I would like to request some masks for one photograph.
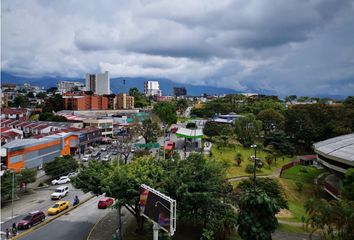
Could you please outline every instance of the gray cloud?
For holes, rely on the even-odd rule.
[[[108,0],[98,3],[93,0],[44,1],[40,0],[21,1],[17,0],[4,0],[2,4],[2,69],[11,73],[31,76],[52,75],[62,75],[81,78],[86,72],[110,70],[112,76],[138,76],[170,78],[181,83],[205,84],[244,90],[261,88],[274,91],[281,95],[292,94],[307,94],[332,93],[353,94],[354,72],[354,1],[317,0],[301,1],[297,0],[249,1],[245,0],[145,1],[122,1]]]

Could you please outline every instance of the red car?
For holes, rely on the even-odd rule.
[[[30,228],[37,223],[38,223],[45,220],[45,216],[44,212],[40,211],[33,211],[35,212],[31,212],[26,216],[17,224],[17,228],[20,229],[28,229]]]
[[[112,198],[104,197],[105,198],[101,198],[98,203],[98,208],[100,209],[104,209],[110,206],[114,203],[114,200]]]
[[[175,134],[177,132],[178,128],[179,127],[175,127],[171,129],[171,132]]]

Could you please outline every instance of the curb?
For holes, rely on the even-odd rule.
[[[91,236],[92,233],[98,224],[106,217],[108,217],[106,216],[110,213],[108,211],[108,213],[100,218],[94,225],[91,229],[86,239],[87,240],[89,240]]]
[[[93,195],[89,197],[75,206],[72,206],[56,215],[49,219],[25,231],[11,238],[12,239],[16,240],[27,235],[35,230],[36,230],[46,225],[65,214],[73,210],[79,206],[90,200],[96,196],[94,195]]]

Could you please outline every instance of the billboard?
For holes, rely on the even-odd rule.
[[[140,199],[141,215],[149,219],[155,223],[159,225],[160,228],[169,233],[173,235],[176,229],[176,201],[150,187],[146,185],[142,184],[140,187]]]

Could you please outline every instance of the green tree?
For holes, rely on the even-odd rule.
[[[287,96],[285,99],[285,102],[291,102],[296,100],[297,98],[297,96],[295,95],[289,95],[291,96]]]
[[[140,108],[145,107],[150,105],[149,99],[142,93],[139,92],[138,88],[134,87],[129,89],[129,95],[134,97],[134,103],[135,107],[136,107]]]
[[[59,90],[58,89],[57,87],[52,87],[48,89],[47,88],[47,93],[49,93],[56,94],[54,93]]]
[[[177,99],[176,105],[177,109],[182,112],[184,112],[188,107],[188,101],[185,99],[179,99],[178,101]]]
[[[17,95],[14,100],[14,106],[17,107],[28,107],[28,104],[29,102],[27,97],[22,95]]]
[[[45,92],[40,92],[36,94],[36,97],[39,99],[45,99],[47,96]]]
[[[22,169],[21,169],[19,174],[18,177],[18,181],[19,183],[23,183],[25,187],[25,193],[27,190],[27,185],[28,183],[32,183],[36,181],[37,171],[36,169],[26,168]]]
[[[354,201],[354,168],[351,168],[347,169],[343,183],[343,188],[341,192],[344,198],[345,198],[351,201]]]
[[[267,134],[275,130],[282,130],[284,127],[285,118],[282,114],[277,111],[276,111],[273,109],[266,109],[257,114],[257,119],[261,121],[262,121],[262,127],[265,133]]]
[[[5,170],[2,175],[1,178],[1,202],[3,202],[9,199],[11,199],[12,193],[12,186],[13,188],[12,182],[13,178],[13,174],[11,171]],[[14,180],[14,186],[17,187],[18,185],[18,181],[17,176],[15,173]]]
[[[288,206],[286,198],[284,195],[283,190],[281,186],[277,180],[269,178],[257,178],[256,180],[256,184],[257,188],[262,190],[263,191],[281,208],[288,208]],[[251,191],[253,191],[253,180],[247,179],[249,180],[245,180],[241,181],[238,187],[238,190],[242,192]]]
[[[150,118],[143,121],[143,132],[142,136],[143,136],[146,142],[147,143],[156,142],[159,135],[160,130],[158,125],[155,121],[154,123]]]
[[[264,146],[266,146],[266,150],[274,155],[274,151],[277,151],[278,155],[292,155],[295,153],[295,149],[293,145],[289,140],[284,131],[275,131],[270,133],[264,138]]]
[[[65,117],[53,114],[52,112],[44,112],[39,114],[39,120],[42,121],[46,121],[61,122],[65,122],[68,120]]]
[[[344,101],[343,103],[346,105],[354,105],[354,96],[348,96]]]
[[[34,98],[35,97],[33,92],[28,92],[27,94],[27,98]]]
[[[204,126],[203,131],[203,132],[206,136],[211,137],[218,136],[221,130],[220,131],[220,127],[219,124],[213,121],[207,121]]]
[[[265,159],[270,169],[272,162],[273,164],[273,156],[271,155],[266,155]]]
[[[186,128],[191,129],[197,129],[197,126],[195,122],[188,122],[186,126]]]
[[[239,118],[236,122],[235,126],[235,130],[237,135],[237,137],[241,144],[247,147],[254,143],[260,131],[262,125],[261,121],[257,120],[253,114],[248,114],[243,117]]]
[[[61,94],[56,94],[47,99],[46,103],[44,107],[44,111],[46,112],[50,112],[54,111],[56,112],[60,111],[64,109],[64,100]]]
[[[161,121],[168,125],[170,125],[174,123],[176,123],[177,119],[176,114],[176,106],[174,103],[170,102],[161,102],[154,105],[154,109],[153,110],[156,115],[161,119]]]
[[[331,239],[336,239],[349,240],[354,239],[354,202],[345,200],[334,200],[328,201],[324,199],[319,200],[311,199],[305,203],[305,209],[308,216],[305,220],[306,226],[308,229],[311,228],[312,235],[315,232],[320,233],[325,240],[328,236]]]
[[[65,155],[67,156],[60,157],[56,157],[53,161],[45,163],[44,163],[43,167],[45,171],[46,175],[48,175],[54,178],[73,172],[77,170],[79,166],[78,162],[71,156],[69,155]]]
[[[239,210],[239,214],[237,219],[238,223],[238,232],[242,239],[247,240],[252,240],[256,239],[261,240],[268,240],[272,239],[270,234],[274,232],[278,225],[277,219],[275,215],[280,209],[276,202],[270,197],[261,189],[257,189],[256,191],[249,191],[241,192],[237,203]]]

